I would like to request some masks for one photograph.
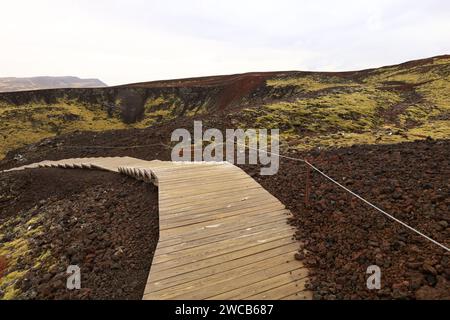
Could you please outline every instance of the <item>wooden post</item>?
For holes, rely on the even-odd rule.
[[[308,208],[309,208],[310,204],[310,197],[311,179],[311,169],[308,164],[306,170],[306,175],[305,194],[305,207]]]

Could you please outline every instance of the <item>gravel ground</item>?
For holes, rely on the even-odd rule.
[[[258,170],[253,167],[244,168],[294,212],[296,218],[291,222],[299,228],[295,236],[302,244],[296,257],[304,262],[311,270],[311,282],[309,286],[313,291],[315,299],[450,299],[450,254],[446,251],[386,217],[350,195],[315,172],[310,172],[310,200],[305,200],[305,188],[308,174],[305,164],[283,159],[279,173],[273,176],[261,177],[256,174]],[[311,162],[344,185],[408,224],[449,247],[450,243],[450,141],[427,141],[383,146],[362,146],[319,153],[308,157]],[[368,290],[366,286],[368,265],[378,265],[381,269],[381,290]],[[294,155],[300,157],[307,155]]]
[[[155,187],[115,174],[101,171],[50,169],[39,169],[3,174],[0,177],[0,277],[0,298],[31,299],[141,299],[156,246],[158,234],[158,220],[157,191]],[[67,276],[66,272],[68,265],[78,265],[81,269],[81,290],[69,291],[66,287]]]

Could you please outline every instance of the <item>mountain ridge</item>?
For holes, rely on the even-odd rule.
[[[34,77],[0,77],[0,92],[11,92],[30,91],[46,89],[67,88],[83,88],[106,87],[106,84],[98,79],[94,78],[89,78],[85,79],[74,76],[36,76]]]

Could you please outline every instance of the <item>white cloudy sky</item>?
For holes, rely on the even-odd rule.
[[[255,71],[284,70],[346,70],[374,67],[442,54],[450,53],[450,0],[403,0],[377,1],[351,0],[347,1],[319,0],[306,1],[294,0],[194,0],[80,0],[76,1],[60,0],[0,0],[0,76],[72,75],[99,78],[110,85],[133,82],[194,76]]]

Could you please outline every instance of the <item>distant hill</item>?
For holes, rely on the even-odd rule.
[[[77,131],[102,131],[163,126],[174,123],[181,129],[179,120],[192,124],[195,118],[210,122],[218,117],[221,122],[212,124],[216,128],[246,128],[280,128],[282,147],[302,149],[346,147],[357,144],[388,144],[427,138],[446,139],[450,138],[450,54],[373,69],[344,72],[316,72],[294,71],[262,72],[147,82],[100,88],[69,88],[0,93],[0,158],[16,148],[50,137]],[[136,131],[130,130],[130,136],[134,135]]]
[[[68,76],[58,77],[42,76],[40,77],[20,78],[10,77],[0,78],[0,92],[24,91],[27,90],[48,89],[57,88],[83,88],[102,87],[106,87],[107,85],[101,81],[97,79],[83,79],[76,77]]]

